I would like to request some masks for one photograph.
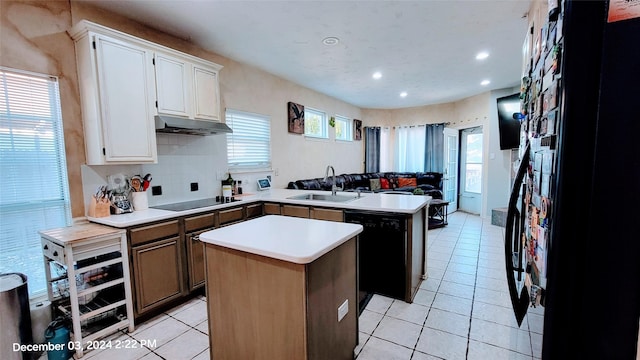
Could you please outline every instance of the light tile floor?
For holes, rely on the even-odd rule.
[[[428,231],[427,258],[428,277],[422,284],[412,304],[375,294],[359,318],[360,323],[359,344],[355,351],[358,360],[382,359],[386,360],[473,359],[539,359],[541,355],[543,309],[530,309],[521,327],[518,327],[511,308],[504,271],[504,229],[493,225],[477,216],[457,212],[449,215],[449,223],[446,227]],[[123,360],[134,359],[200,360],[209,359],[209,344],[205,297],[197,297],[146,322],[138,325],[133,333],[119,332],[105,339],[114,343],[136,345],[133,349],[105,349],[86,352],[83,359],[92,360],[115,359]]]
[[[357,360],[459,359],[478,360],[521,359],[539,359],[541,355],[543,318],[543,308],[530,308],[522,326],[518,327],[511,306],[504,268],[504,228],[493,225],[477,216],[457,212],[449,215],[447,227],[430,230],[428,235],[427,266],[428,277],[422,284],[412,304],[375,294],[360,317],[360,345],[356,348]]]

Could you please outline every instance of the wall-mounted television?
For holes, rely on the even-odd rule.
[[[506,150],[519,148],[521,123],[519,119],[513,117],[513,113],[520,113],[520,102],[519,93],[508,96],[497,98],[498,122],[499,128],[500,150]]]

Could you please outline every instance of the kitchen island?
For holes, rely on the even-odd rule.
[[[362,225],[270,215],[199,234],[205,244],[206,274],[206,290],[208,310],[211,358],[220,359],[351,359],[358,340],[357,273],[356,237],[362,230]]]

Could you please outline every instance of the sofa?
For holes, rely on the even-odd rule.
[[[415,189],[421,189],[425,195],[431,196],[435,199],[442,199],[442,180],[443,174],[432,172],[378,172],[374,173],[365,173],[343,174],[335,176],[336,186],[347,191],[378,192],[402,192],[413,193]],[[326,181],[322,178],[318,178],[299,180],[289,182],[287,189],[316,190],[331,190],[333,178],[329,176]]]

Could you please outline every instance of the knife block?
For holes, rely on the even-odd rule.
[[[92,196],[90,200],[88,214],[89,217],[93,217],[97,218],[110,216],[110,204],[109,200],[105,199],[98,200]]]

